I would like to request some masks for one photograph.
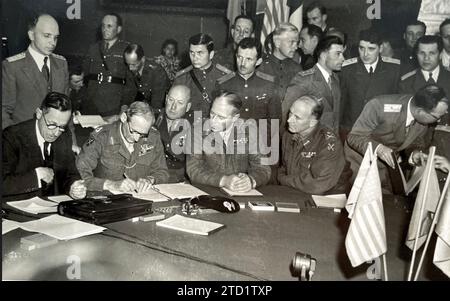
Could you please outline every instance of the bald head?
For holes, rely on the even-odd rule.
[[[59,34],[59,27],[57,22],[51,15],[43,14],[34,19],[32,23],[29,26],[28,36],[31,42],[31,47],[38,52],[46,56],[52,53],[56,47]]]
[[[166,104],[165,109],[167,117],[172,120],[179,119],[183,117],[191,108],[191,93],[190,89],[186,86],[182,85],[174,85],[169,91],[166,98]]]

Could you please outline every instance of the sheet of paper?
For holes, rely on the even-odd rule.
[[[345,194],[335,194],[331,195],[326,195],[322,196],[318,195],[312,195],[312,197],[317,207],[332,208],[344,208],[346,203],[347,199]]]
[[[99,115],[77,115],[77,117],[78,121],[83,128],[86,128],[90,127],[94,128],[107,124],[107,122]]]
[[[21,223],[19,227],[27,231],[34,232],[42,233],[60,240],[68,240],[103,232],[106,228],[69,218],[54,214],[44,218],[23,223]]]
[[[21,223],[5,219],[2,219],[2,235],[3,235],[9,232],[18,228],[19,228]]]
[[[57,205],[56,203],[44,200],[38,197],[33,197],[33,198],[21,201],[17,201],[7,202],[8,205],[19,210],[29,213],[33,214],[48,213],[56,213],[57,211]]]
[[[59,204],[61,202],[74,200],[69,196],[65,195],[59,195],[57,196],[50,196],[47,198],[51,201]]]
[[[405,191],[407,196],[408,194],[414,189],[421,180],[423,176],[425,169],[425,165],[418,167],[415,168],[413,173],[410,179],[407,183]]]
[[[209,194],[189,184],[181,183],[176,183],[174,184],[162,184],[156,185],[154,186],[154,190],[159,192],[164,195],[172,199],[178,198],[178,199],[195,197],[198,196],[203,195],[207,195]]]
[[[140,193],[132,192],[109,191],[115,195],[119,194],[128,193],[132,194],[134,196],[133,197],[145,200],[147,200],[155,202],[162,202],[167,201],[170,199],[169,198],[165,196],[154,190],[150,190],[145,192]]]
[[[238,192],[232,191],[224,187],[220,188],[227,194],[230,196],[263,196],[263,194],[255,189],[253,189],[247,192]]]
[[[175,215],[162,221],[156,222],[156,225],[159,226],[175,230],[177,230],[194,234],[207,235],[213,231],[224,227],[224,225],[217,223],[187,217],[179,215]]]

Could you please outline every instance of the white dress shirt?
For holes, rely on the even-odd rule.
[[[31,47],[31,44],[28,48],[28,50],[38,67],[38,68],[42,73],[42,69],[44,64],[44,59],[46,56],[38,52]],[[47,60],[47,65],[50,72],[51,68],[50,59]]]

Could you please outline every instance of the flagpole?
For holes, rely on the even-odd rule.
[[[415,238],[413,246],[413,252],[409,271],[408,276],[408,281],[411,281],[415,259],[417,251],[417,246],[422,224],[421,222],[424,214],[425,205],[427,198],[427,193],[429,185],[429,182],[431,174],[431,168],[435,168],[433,167],[429,168],[428,169],[427,174],[425,179],[426,179],[424,192],[424,198],[422,202],[421,207],[419,218],[418,228],[416,232]],[[429,155],[427,159],[427,161],[432,163],[426,163],[429,164],[433,164],[435,149],[435,147],[430,147]]]
[[[384,281],[389,281],[387,269],[386,254],[386,253],[382,255],[383,261],[383,265],[385,277],[383,278],[385,278]]]
[[[428,232],[426,243],[423,251],[421,257],[418,267],[415,274],[414,281],[417,281],[420,272],[424,259],[432,234],[433,233],[438,221],[438,219],[442,205],[446,196],[450,181],[450,172],[447,176],[447,179],[444,185],[444,187],[437,207],[436,212],[433,219],[429,233]]]

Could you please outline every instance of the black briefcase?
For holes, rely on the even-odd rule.
[[[58,205],[58,212],[60,215],[99,225],[120,221],[152,213],[152,201],[135,198],[130,194],[120,194],[118,195],[106,196],[102,198],[88,198],[77,200],[62,202]]]

